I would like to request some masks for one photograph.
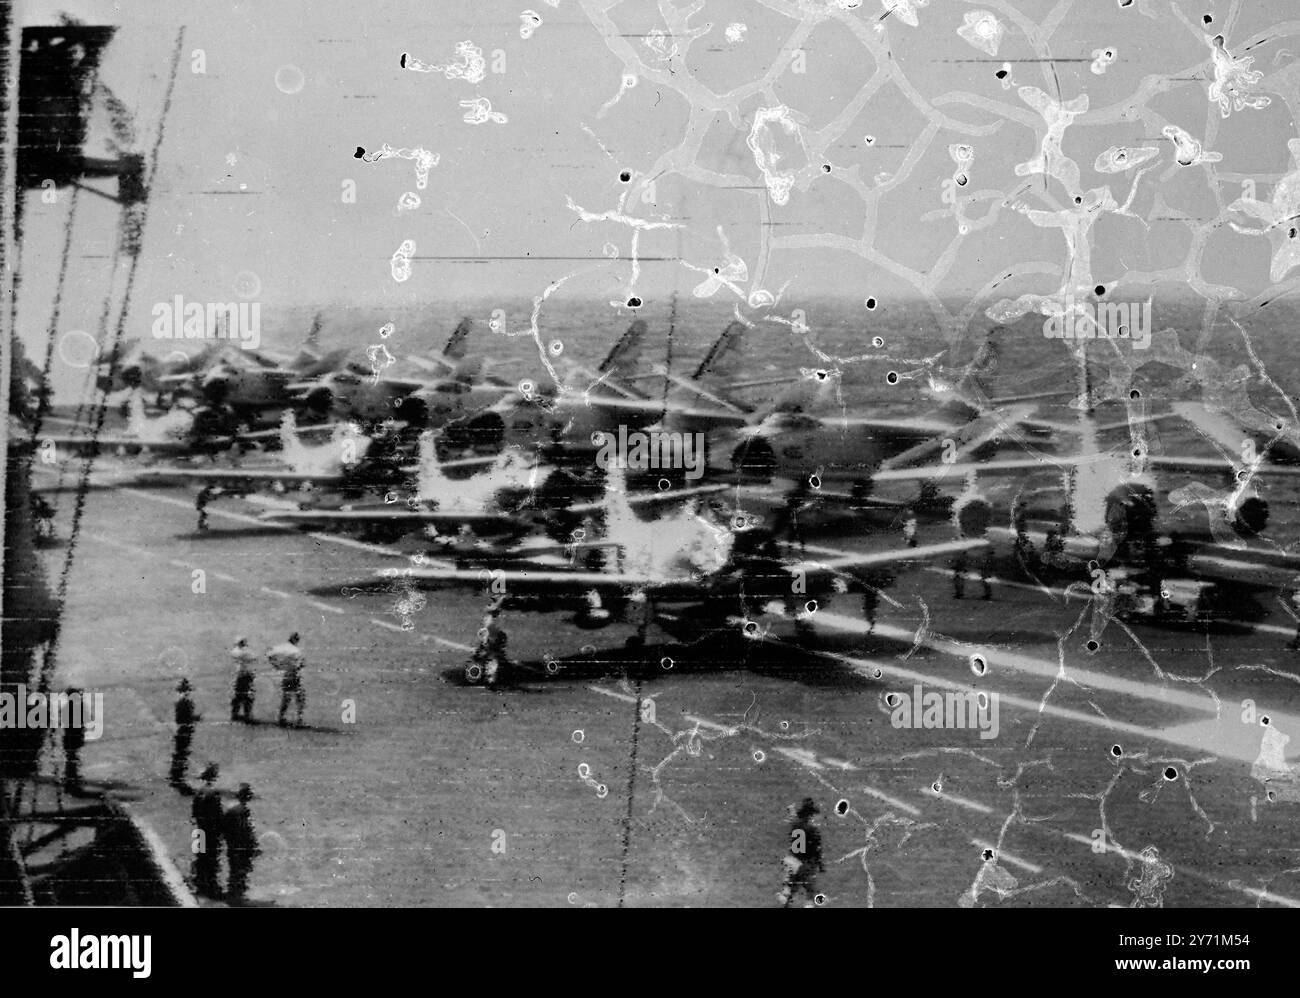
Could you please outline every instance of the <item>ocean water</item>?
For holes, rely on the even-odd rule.
[[[320,316],[320,348],[350,347],[356,360],[364,360],[366,346],[383,342],[396,359],[393,373],[411,373],[403,359],[439,352],[462,316],[476,321],[468,351],[490,358],[496,373],[513,380],[527,378],[544,385],[551,379],[543,356],[562,377],[574,365],[597,366],[635,318],[648,324],[641,364],[664,363],[676,374],[689,375],[728,323],[736,319],[735,297],[648,299],[642,308],[613,307],[606,301],[555,294],[537,312],[537,336],[532,333],[533,300],[525,297],[446,299],[400,309],[339,304],[261,309],[261,347],[292,355],[302,345],[315,318]],[[909,410],[929,404],[924,391],[930,377],[951,376],[972,359],[995,323],[978,310],[967,322],[942,325],[926,301],[880,301],[869,311],[860,297],[787,300],[766,311],[741,309],[740,314],[753,325],[744,336],[743,378],[761,378],[821,368],[840,372],[840,399],[846,406]],[[1247,364],[1254,404],[1286,414],[1286,399],[1300,394],[1300,367],[1296,341],[1300,310],[1286,300],[1247,309],[1232,303],[1219,309],[1207,329],[1204,302],[1188,295],[1156,298],[1151,308],[1154,330],[1175,329],[1183,348],[1201,351],[1226,370]],[[1042,315],[1032,314],[1007,325],[997,338],[996,370],[986,371],[987,388],[995,396],[1076,386],[1077,362],[1069,343],[1044,337]],[[1108,362],[1126,350],[1141,367],[1136,383],[1152,385],[1154,403],[1175,398],[1171,383],[1184,372],[1166,370],[1126,344],[1093,343],[1087,351],[1096,377],[1105,377]],[[75,405],[88,399],[88,373],[56,362],[51,371],[56,404]],[[204,341],[150,339],[147,324],[140,345],[156,355],[198,352]],[[46,348],[43,320],[23,336],[29,356],[40,363]],[[803,313],[807,333],[792,331],[794,309]],[[494,314],[506,317],[504,334],[488,328]],[[966,301],[946,302],[950,315],[960,315]],[[384,339],[378,331],[391,322],[394,332]],[[1197,396],[1180,389],[1179,399]]]
[[[442,301],[404,310],[342,306],[264,311],[261,326],[262,348],[289,354],[296,352],[319,314],[319,348],[351,347],[353,358],[364,362],[366,346],[383,342],[395,358],[392,374],[421,374],[406,358],[440,352],[457,323],[467,315],[475,321],[467,352],[490,359],[495,375],[547,385],[550,379],[543,354],[560,377],[581,388],[590,380],[573,367],[595,368],[636,318],[648,323],[639,367],[662,363],[681,376],[689,376],[736,314],[733,304],[720,300],[651,301],[634,311],[601,301],[555,298],[545,301],[537,315],[537,336],[532,333],[533,300],[527,298]],[[868,311],[861,300],[824,298],[795,305],[787,301],[771,311],[786,323],[745,312],[750,321],[732,377],[758,379],[821,369],[839,372],[834,393],[824,398],[821,411],[884,418],[934,414],[933,381],[956,381],[997,324],[978,312],[965,325],[943,327],[926,302],[885,302]],[[1087,347],[1089,383],[1095,387],[1134,365],[1136,372],[1115,382],[1118,399],[1097,407],[1097,422],[1124,423],[1128,389],[1138,387],[1150,411],[1159,412],[1171,402],[1237,397],[1269,415],[1300,426],[1292,407],[1300,393],[1300,349],[1296,345],[1297,310],[1285,300],[1237,314],[1231,305],[1218,310],[1207,328],[1204,302],[1187,298],[1153,302],[1152,327],[1205,357],[1197,373],[1154,360],[1155,352],[1135,350],[1130,344],[1093,341]],[[1075,424],[1081,412],[1071,406],[1081,381],[1074,344],[1045,337],[1042,315],[1029,315],[998,330],[991,362],[986,355],[979,381],[989,398],[1052,391],[1062,395],[1036,401],[1039,417]],[[1300,487],[1276,478],[1258,485],[1271,506],[1270,539],[1300,550]],[[1170,421],[1143,430],[1150,453],[1218,458],[1223,454],[1189,424]],[[1196,479],[1223,493],[1230,485],[1220,474],[1160,474],[1161,495]],[[78,403],[88,384],[81,376],[64,392],[56,382],[56,404]],[[1132,444],[1122,427],[1098,441],[1103,448],[1120,454]],[[748,390],[741,398],[759,407],[782,389]],[[788,321],[795,307],[803,309],[807,332],[795,332]],[[159,343],[196,352],[200,340]],[[489,327],[497,310],[505,315],[504,333]],[[980,488],[993,495],[1008,484],[981,481]],[[394,331],[386,338],[378,331],[390,322]],[[964,303],[952,302],[949,311],[958,315]],[[1016,457],[1014,444],[1001,453]],[[1206,375],[1201,385],[1190,374]]]
[[[405,313],[344,307],[321,309],[321,347],[354,346],[359,357],[367,344],[382,342],[377,330],[390,321],[396,328],[384,342],[400,364],[402,357],[439,351],[462,315],[476,320],[469,350],[491,359],[498,374],[544,382],[548,375],[542,352],[561,374],[571,362],[595,368],[634,319],[643,319],[649,327],[641,363],[666,363],[676,374],[689,375],[736,313],[731,303],[717,300],[648,301],[636,312],[601,301],[548,300],[541,306],[533,336],[531,299],[436,302]],[[759,378],[821,368],[840,371],[844,404],[909,408],[925,404],[929,377],[951,375],[971,361],[995,323],[979,312],[961,328],[944,330],[924,301],[881,303],[870,312],[860,299],[825,299],[778,305],[773,311],[785,323],[742,310],[754,325],[745,334],[744,377]],[[1249,368],[1252,400],[1260,407],[1287,413],[1286,400],[1300,394],[1300,309],[1282,301],[1235,318],[1231,306],[1221,308],[1206,330],[1204,302],[1184,300],[1153,301],[1153,330],[1175,330],[1184,349],[1205,354],[1227,370],[1243,364]],[[995,369],[985,374],[991,396],[1076,387],[1078,364],[1071,344],[1044,336],[1042,315],[1032,314],[1006,326],[997,336]],[[1122,353],[1140,366],[1134,383],[1150,386],[1153,403],[1198,397],[1197,391],[1172,386],[1182,373],[1123,343],[1094,342],[1088,345],[1089,366],[1098,380]],[[307,307],[263,318],[263,346],[292,352],[302,341],[317,311]],[[795,307],[804,312],[807,334],[794,333],[788,321]],[[497,309],[505,314],[505,334],[492,331],[488,324]],[[900,376],[894,385],[886,379],[891,370]],[[949,309],[956,315],[964,303],[951,303]]]
[[[461,316],[473,316],[476,326],[469,350],[492,358],[496,374],[546,383],[547,374],[538,352],[556,341],[563,345],[558,357],[547,355],[562,377],[572,361],[594,369],[635,317],[649,325],[640,366],[661,363],[687,377],[736,313],[730,304],[718,301],[650,302],[634,313],[595,301],[547,301],[539,312],[536,338],[531,331],[532,300],[435,303],[405,315],[367,308],[322,311],[321,346],[328,348],[377,342],[380,325],[393,321],[395,329],[387,341],[400,369],[404,355],[439,351]],[[800,370],[839,370],[838,393],[824,401],[825,411],[885,417],[920,416],[935,412],[930,379],[953,381],[974,358],[996,323],[978,313],[963,328],[944,330],[925,302],[893,303],[869,312],[860,300],[826,299],[802,304],[808,328],[804,335],[777,321],[758,321],[744,334],[743,379],[798,374]],[[1154,413],[1178,400],[1200,401],[1240,375],[1251,405],[1299,425],[1290,407],[1300,393],[1300,348],[1295,344],[1298,310],[1282,302],[1241,315],[1222,307],[1207,328],[1204,303],[1198,300],[1153,301],[1152,332],[1176,335],[1183,349],[1200,353],[1217,373],[1203,386],[1188,374],[1206,375],[1206,361],[1197,362],[1197,373],[1152,359],[1153,353],[1107,342],[1088,343],[1089,382],[1096,387],[1127,364],[1137,368],[1131,379],[1119,380],[1120,399],[1097,407],[1097,422],[1123,422],[1128,388],[1137,387]],[[1032,314],[997,331],[993,361],[984,364],[980,382],[990,398],[1059,390],[1068,394],[1037,402],[1040,417],[1074,423],[1081,413],[1069,405],[1080,383],[1079,361],[1072,343],[1046,338],[1041,315]],[[1289,479],[1258,483],[1271,508],[1267,541],[1300,550],[1300,490]],[[1142,430],[1150,453],[1216,458],[1221,453],[1187,423],[1163,422]],[[1166,493],[1195,479],[1225,493],[1229,483],[1220,474],[1160,473],[1162,517],[1173,516]],[[291,349],[311,323],[314,311],[302,310],[286,318],[273,335],[286,337],[283,349]],[[1101,447],[1121,453],[1132,445],[1123,429],[1102,435]],[[993,498],[1016,485],[1004,478],[979,484]],[[505,311],[507,334],[495,333],[487,326],[495,309]],[[779,389],[757,389],[743,396],[757,405]],[[1182,523],[1205,521],[1199,507],[1177,514]],[[788,318],[791,304],[779,310]]]

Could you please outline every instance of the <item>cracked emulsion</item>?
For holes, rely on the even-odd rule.
[[[862,0],[842,0],[807,10],[773,0],[757,2],[807,30],[828,19],[852,34],[875,62],[875,70],[849,103],[859,107],[890,82],[926,123],[898,170],[865,180],[857,172],[835,174],[861,200],[866,220],[858,238],[828,234],[775,235],[765,226],[751,267],[718,224],[716,259],[681,264],[704,277],[691,289],[695,298],[734,297],[737,321],[784,323],[823,364],[880,360],[880,353],[838,359],[819,350],[799,321],[775,312],[785,289],[771,291],[767,275],[774,253],[819,248],[851,252],[911,286],[950,343],[966,332],[982,295],[954,315],[938,290],[967,238],[994,226],[1008,207],[1036,227],[1060,234],[1057,260],[1016,262],[984,291],[1020,273],[1061,272],[1056,293],[996,299],[983,310],[988,319],[1007,324],[1034,312],[1055,321],[1087,314],[1083,306],[1093,293],[1092,233],[1104,216],[1126,216],[1151,227],[1131,210],[1144,176],[1152,171],[1203,170],[1212,183],[1223,154],[1207,147],[1215,140],[1153,117],[1147,104],[1161,89],[1144,85],[1124,110],[1105,109],[1111,123],[1141,120],[1168,141],[1157,145],[1112,145],[1095,156],[1094,172],[1132,183],[1122,204],[1107,185],[1084,190],[1078,164],[1064,152],[1067,130],[1089,127],[1090,95],[1052,96],[1036,86],[1019,86],[1015,93],[1036,116],[962,92],[929,102],[912,87],[888,48],[881,21],[869,27],[853,15]],[[596,267],[628,267],[625,295],[609,303],[616,308],[636,308],[641,233],[682,224],[653,214],[657,178],[675,171],[704,186],[725,187],[729,180],[696,164],[702,138],[717,115],[742,132],[770,203],[787,207],[830,170],[827,155],[855,121],[846,113],[817,130],[795,106],[777,101],[771,84],[790,62],[784,52],[757,87],[716,95],[697,81],[687,67],[688,49],[714,27],[689,23],[703,5],[660,5],[666,29],[652,28],[637,47],[615,26],[605,2],[578,0],[576,6],[623,64],[618,90],[596,113],[600,120],[644,80],[684,97],[690,113],[680,142],[628,177],[613,208],[589,212],[570,197],[567,205],[586,226],[625,229],[629,250],[605,242]],[[1201,255],[1214,222],[1187,221],[1195,245],[1183,265],[1158,272],[1129,271],[1111,277],[1111,284],[1181,281],[1208,301],[1197,350],[1185,349],[1174,330],[1147,330],[1150,352],[1140,356],[1117,345],[1099,358],[1106,374],[1088,386],[1082,348],[1069,343],[1080,364],[1079,400],[1089,406],[1119,398],[1129,403],[1131,455],[1104,454],[1091,428],[1081,419],[1082,451],[1098,460],[1063,472],[1079,531],[1104,535],[1106,497],[1118,484],[1155,484],[1143,463],[1149,444],[1143,406],[1131,404],[1133,377],[1146,363],[1172,364],[1200,389],[1206,413],[1230,416],[1248,427],[1294,437],[1300,418],[1280,427],[1246,395],[1251,367],[1225,368],[1202,351],[1223,302],[1240,297],[1236,289],[1214,285],[1202,274]],[[606,535],[622,540],[620,567],[626,572],[705,574],[725,564],[734,535],[689,507],[649,525],[635,517],[618,470],[611,467]],[[932,266],[915,269],[887,257],[875,244],[874,221],[882,198],[911,181],[915,167],[940,132],[961,138],[947,146],[955,170],[941,185],[941,209],[921,215],[921,221],[947,217],[956,222],[952,241]],[[1181,759],[1138,751],[1109,759],[1114,771],[1103,790],[1069,796],[1097,802],[1100,841],[1126,859],[1122,882],[1139,906],[1157,905],[1177,870],[1149,843],[1137,849],[1120,846],[1106,810],[1111,795],[1128,777],[1153,778],[1141,798],[1153,802],[1167,784],[1180,787],[1209,835],[1216,827],[1193,796],[1191,774],[1215,758]],[[1300,262],[1300,139],[1290,140],[1293,169],[1276,183],[1270,201],[1257,200],[1253,188],[1226,206],[1232,230],[1271,242],[1270,282],[1278,285]],[[1035,820],[1021,809],[1021,781],[1030,770],[1054,768],[1050,755],[1018,763],[1013,775],[1002,777],[1002,764],[972,752],[958,753],[997,770],[1012,803],[995,841],[979,852],[976,877],[955,903],[972,908],[988,893],[1005,900],[1062,885],[1090,903],[1079,883],[1067,876],[1027,880],[1008,871],[1002,846],[1010,830]],[[1269,107],[1263,89],[1281,93],[1292,115],[1300,112],[1300,72],[1252,70],[1254,57],[1232,57],[1223,34],[1205,40],[1213,81],[1206,80],[1206,103],[1219,106],[1222,116]],[[1035,129],[1037,153],[1014,167],[1015,178],[1054,181],[1068,200],[1056,209],[1031,208],[1021,199],[1024,183],[982,175],[983,189],[973,188],[973,166],[984,142],[1008,143],[1007,122]],[[1087,595],[1087,604],[1059,643],[1060,671],[1045,693],[1024,747],[1030,748],[1058,683],[1073,681],[1065,665],[1066,641],[1087,622],[1093,643],[1114,623],[1140,649],[1158,679],[1197,687],[1223,709],[1207,681],[1224,667],[1211,663],[1201,678],[1167,673],[1114,614],[1106,591]],[[682,730],[649,721],[673,748],[649,770],[656,808],[666,802],[687,822],[694,820],[667,795],[660,779],[672,761],[697,758],[707,744],[746,733],[773,741],[808,737],[764,732],[748,717],[739,725],[706,730],[700,718]],[[874,905],[876,888],[867,857],[902,847],[939,826],[889,811],[871,821],[850,807],[845,814],[863,823],[866,842],[839,860],[858,859],[867,878],[867,905]],[[1252,776],[1280,800],[1300,800],[1297,777],[1285,759],[1286,734],[1266,726]],[[1021,13],[1003,4],[1004,19],[985,9],[965,11],[957,34],[974,49],[995,58]],[[440,471],[434,455],[422,464],[419,492],[453,508],[480,508],[491,499],[473,480],[453,481]],[[445,65],[404,58],[405,68],[478,84],[487,71],[481,48],[465,40]],[[1203,503],[1215,532],[1251,484],[1249,474],[1231,491],[1194,483],[1173,494],[1174,503]],[[538,323],[545,301],[582,269],[554,279],[534,301],[530,327],[513,333],[494,324],[499,335],[532,337],[557,390],[571,390],[551,362]],[[880,0],[888,21],[916,29],[930,13],[928,0]],[[480,95],[460,102],[466,124],[507,123],[507,116]],[[415,160],[419,190],[439,157],[424,150],[384,147],[365,161],[394,156]],[[1100,79],[1113,74],[1123,54],[1116,45],[1092,49],[1089,72]],[[416,244],[408,238],[392,257],[392,278],[408,279]],[[946,112],[963,105],[982,108],[1000,120],[972,125]],[[935,356],[910,360],[941,386],[947,379]],[[521,13],[520,37],[528,40],[543,22],[534,10]],[[724,28],[729,44],[745,44],[749,28],[737,21]],[[506,460],[486,480],[518,473]],[[929,639],[928,612],[912,651]],[[754,317],[741,316],[740,305],[773,311]],[[419,197],[408,192],[398,208],[418,208]],[[1047,41],[1034,40],[1037,55],[1048,62]],[[989,206],[981,218],[968,213],[981,202]],[[1009,62],[998,76],[1011,87]]]

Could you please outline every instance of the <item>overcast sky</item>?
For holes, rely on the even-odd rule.
[[[834,20],[807,25],[752,0],[710,0],[685,28],[665,25],[655,4],[532,0],[375,2],[69,2],[19,2],[25,23],[52,23],[61,10],[87,22],[121,25],[103,64],[102,79],[135,115],[140,150],[154,147],[177,34],[184,28],[174,99],[166,121],[129,331],[140,336],[152,305],[178,294],[200,302],[229,300],[249,274],[264,306],[352,304],[401,306],[469,297],[529,297],[567,276],[563,294],[606,300],[688,293],[718,269],[745,295],[789,285],[783,308],[818,294],[912,298],[938,265],[943,277],[925,288],[946,297],[985,287],[1018,263],[1027,266],[1000,292],[1050,294],[1061,285],[1072,254],[1060,228],[1033,224],[1017,205],[1045,212],[1070,208],[1068,191],[1058,178],[1014,172],[1037,155],[1048,128],[1018,90],[1025,85],[1090,105],[1065,131],[1063,154],[1079,164],[1082,191],[1107,186],[1122,207],[1138,171],[1098,173],[1093,161],[1110,146],[1157,148],[1127,214],[1103,213],[1089,229],[1089,268],[1095,281],[1113,283],[1130,273],[1166,271],[1165,292],[1177,288],[1197,238],[1207,238],[1202,277],[1254,297],[1270,289],[1271,240],[1223,225],[1200,231],[1253,177],[1265,203],[1290,164],[1298,38],[1272,38],[1252,48],[1263,84],[1240,83],[1239,93],[1272,95],[1270,106],[1234,108],[1226,119],[1210,99],[1212,35],[1225,30],[1229,55],[1295,13],[1287,0],[1249,3],[1231,25],[1228,4],[1139,0],[1123,11],[1114,0],[967,3],[937,0],[915,9],[918,27],[872,0]],[[114,217],[109,202],[82,197],[65,324],[91,328],[108,281]],[[24,329],[47,315],[67,210],[66,191],[53,206],[28,195],[23,268]],[[796,137],[772,125],[759,146],[806,170],[782,206],[769,194],[748,141],[757,109],[784,103],[803,131]],[[462,40],[478,45],[489,65],[481,83],[400,68],[403,52],[427,63],[451,63]],[[382,146],[426,148],[441,158],[419,191],[412,161],[359,162],[353,151]],[[1222,162],[1180,168],[1162,124],[1174,124],[1222,155]],[[667,226],[640,231],[641,273],[632,284],[632,225],[583,220],[567,201],[595,214],[616,210],[626,194],[625,215]],[[958,34],[966,17],[992,11],[1002,32],[995,57]],[[961,171],[969,232],[963,239],[943,185]],[[479,97],[509,120],[467,125],[461,103]],[[417,246],[409,280],[394,282],[389,258],[409,238]],[[681,64],[658,57],[709,23]],[[717,97],[759,79],[775,65],[769,85],[738,97]],[[522,39],[521,14],[529,2],[543,23]],[[949,151],[954,143],[970,144],[975,158],[963,169]],[[1064,13],[1049,39],[1036,27],[1052,12]],[[1096,73],[1093,54],[1109,47],[1116,58]],[[1125,119],[1124,106],[1147,80],[1146,96]],[[613,105],[629,65],[639,78]],[[420,195],[419,208],[397,209],[407,191]],[[746,268],[729,270],[723,238]],[[744,304],[729,286],[714,286],[717,297]],[[1265,224],[1237,212],[1230,219],[1249,229]],[[764,236],[800,244],[764,250]],[[864,103],[852,103],[882,68]]]

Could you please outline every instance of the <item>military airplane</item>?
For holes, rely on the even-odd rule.
[[[1195,622],[1250,616],[1253,595],[1294,585],[1300,574],[1300,557],[1268,543],[1264,535],[1270,508],[1260,489],[1271,479],[1300,477],[1300,468],[1268,463],[1260,453],[1245,461],[1149,453],[1141,431],[1146,415],[1139,404],[1131,402],[1130,442],[1107,450],[1098,444],[1090,414],[1081,413],[1079,447],[1073,455],[1030,454],[1024,457],[932,468],[932,473],[964,477],[967,488],[953,505],[953,520],[960,536],[984,538],[991,543],[990,556],[1007,570],[1041,580],[1084,583],[1096,594],[1122,596],[1119,610],[1159,622]],[[1054,476],[1062,503],[1054,510],[1034,509],[1024,502],[1013,504],[1009,526],[993,526],[993,505],[980,489],[977,479],[1010,474],[1019,479],[1023,491],[1036,476]],[[1176,525],[1172,530],[1160,529],[1155,471],[1222,476],[1222,489],[1195,481],[1167,491]],[[877,483],[898,477],[913,480],[922,468],[877,472]],[[1189,509],[1197,518],[1187,523]]]
[[[447,557],[462,553],[478,558],[509,559],[516,555],[502,546],[543,530],[571,546],[573,533],[586,517],[600,514],[602,490],[591,475],[580,477],[567,470],[545,467],[524,451],[510,448],[491,458],[471,458],[443,463],[438,457],[435,431],[424,431],[419,440],[417,465],[402,470],[412,476],[413,486],[404,500],[393,490],[381,504],[266,511],[260,517],[270,523],[363,530],[371,537],[394,538],[419,528],[441,545],[438,556]],[[665,504],[723,491],[728,487],[720,484],[698,488],[651,492],[629,498],[634,506]]]
[[[281,492],[291,487],[310,493],[323,488],[350,494],[384,486],[386,470],[376,457],[374,439],[362,433],[355,424],[340,424],[332,426],[330,440],[320,444],[306,444],[302,438],[305,431],[299,431],[292,410],[283,414],[278,435],[280,446],[275,462],[224,467],[197,468],[177,466],[143,469],[136,476],[139,482],[157,484],[199,484],[222,494],[242,495],[269,490]]]
[[[414,356],[404,359],[420,373],[401,376],[385,372],[394,360],[381,343],[367,348],[367,362],[349,361],[318,377],[291,382],[287,387],[297,403],[319,413],[330,412],[334,417],[372,423],[395,418],[420,429],[440,427],[449,421],[480,411],[515,387],[485,373],[485,359],[467,357],[467,343],[474,324],[467,316],[458,324],[441,353],[430,358]]]
[[[500,567],[484,562],[468,567],[431,563],[419,556],[410,567],[381,567],[377,578],[406,585],[482,587],[520,609],[576,611],[572,621],[585,629],[601,628],[622,617],[636,623],[639,643],[655,620],[677,632],[687,628],[696,639],[727,634],[752,639],[765,634],[764,617],[791,619],[801,628],[822,604],[838,595],[872,586],[882,572],[902,566],[985,549],[987,540],[967,539],[896,551],[844,553],[833,559],[791,561],[780,556],[770,538],[718,516],[698,496],[683,507],[647,523],[635,514],[626,489],[623,471],[610,467],[603,536],[582,542],[588,557],[545,555]],[[465,678],[474,683],[483,673],[471,661]],[[678,612],[660,614],[666,606]]]

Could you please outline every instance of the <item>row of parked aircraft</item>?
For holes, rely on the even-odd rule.
[[[801,620],[836,595],[877,592],[893,572],[910,565],[973,558],[1053,584],[1081,582],[1099,594],[1119,594],[1137,611],[1160,621],[1242,614],[1241,594],[1293,584],[1300,559],[1266,539],[1268,482],[1300,473],[1266,442],[1250,460],[1236,459],[1245,430],[1193,401],[1154,415],[1132,401],[1125,419],[1102,424],[1080,404],[1075,420],[1039,416],[1044,400],[1068,401],[1068,390],[990,399],[975,366],[930,380],[931,412],[904,418],[850,414],[828,403],[838,371],[809,369],[785,378],[745,379],[747,326],[733,321],[688,378],[643,362],[648,326],[636,320],[595,371],[572,365],[550,386],[505,381],[468,353],[473,323],[465,318],[437,356],[408,359],[403,375],[316,347],[317,324],[303,349],[291,358],[218,348],[191,359],[184,371],[133,348],[101,364],[100,387],[128,394],[126,431],[111,435],[45,434],[41,440],[57,449],[208,458],[139,468],[137,478],[157,484],[191,484],[228,494],[273,491],[296,499],[262,515],[270,522],[393,536],[421,530],[435,537],[435,547],[409,567],[376,569],[376,579],[429,586],[486,586],[524,606],[535,596],[548,608],[576,604],[578,623],[596,627],[632,607],[640,619],[708,621],[704,629],[764,633],[764,613]],[[953,536],[939,543],[808,558],[798,541],[819,523],[902,524],[912,516],[948,518]],[[624,460],[596,460],[631,432],[674,445],[698,438],[706,465],[694,482],[677,465],[640,474]],[[1145,430],[1168,419],[1181,419],[1219,447],[1220,457],[1151,453]],[[1169,492],[1178,529],[1159,527],[1157,474],[1222,478],[1220,489],[1192,480]],[[765,405],[751,402],[754,389],[770,389]],[[242,459],[221,461],[215,451],[229,449]],[[163,412],[146,414],[147,395]]]

